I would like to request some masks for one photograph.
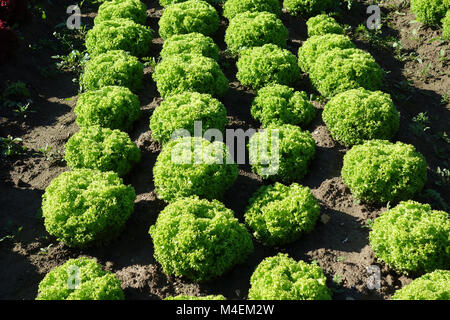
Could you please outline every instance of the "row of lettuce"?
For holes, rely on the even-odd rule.
[[[250,137],[249,149],[253,170],[264,178],[275,180],[275,184],[261,187],[251,198],[244,216],[247,227],[236,219],[233,212],[218,201],[238,178],[238,166],[233,162],[219,163],[217,159],[231,159],[225,143],[194,137],[171,139],[172,133],[181,127],[194,134],[194,121],[202,121],[202,130],[217,129],[223,131],[228,122],[226,108],[218,99],[228,91],[228,81],[218,63],[220,50],[211,38],[219,28],[219,14],[211,4],[198,0],[160,1],[165,8],[159,23],[159,34],[164,40],[160,61],[152,75],[163,101],[155,110],[149,122],[153,139],[163,146],[153,169],[155,189],[158,197],[168,202],[149,232],[154,244],[154,255],[166,274],[186,277],[196,282],[207,281],[218,277],[246,260],[253,250],[251,231],[256,239],[268,246],[282,246],[293,242],[313,229],[320,214],[320,208],[310,189],[297,183],[305,176],[315,153],[315,142],[310,133],[303,128],[315,118],[315,110],[304,92],[294,90],[302,71],[309,74],[313,86],[329,100],[322,116],[334,139],[351,148],[344,158],[342,177],[356,199],[369,203],[402,202],[376,219],[370,234],[370,244],[376,256],[397,272],[415,275],[431,272],[398,292],[393,298],[442,298],[449,294],[444,288],[450,277],[447,269],[450,263],[448,214],[409,200],[425,185],[427,165],[423,156],[410,145],[389,142],[399,128],[399,115],[389,95],[380,91],[384,72],[369,54],[356,48],[335,20],[323,14],[310,18],[307,23],[309,39],[299,49],[298,58],[286,49],[288,32],[279,18],[281,11],[277,0],[228,0],[224,6],[224,16],[230,20],[224,38],[230,53],[237,56],[237,80],[258,92],[250,111],[266,130]],[[85,93],[80,94],[75,111],[80,129],[67,143],[65,157],[70,170],[53,180],[43,196],[43,212],[46,230],[68,246],[83,248],[116,237],[133,211],[136,195],[133,187],[124,185],[120,177],[126,175],[140,158],[140,151],[125,132],[139,116],[139,98],[135,95],[142,87],[143,66],[138,58],[147,55],[153,34],[145,25],[145,6],[138,0],[111,0],[101,5],[93,28],[86,36],[86,47],[91,56],[79,81]],[[332,299],[321,267],[280,255],[264,259],[251,277],[250,299]],[[114,299],[123,297],[117,278],[100,268],[94,261],[81,257],[55,269],[46,276],[39,287],[38,299]],[[274,172],[257,150],[275,132],[280,136],[275,151],[281,156]],[[302,1],[285,1],[285,6],[291,14],[311,15],[332,7],[310,7]],[[67,289],[68,268],[74,264],[79,267],[84,278],[80,285],[82,290]]]

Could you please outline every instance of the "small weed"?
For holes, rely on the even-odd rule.
[[[22,140],[23,139],[19,138],[15,138],[9,135],[6,138],[0,137],[0,146],[1,154],[6,157],[10,156],[19,155],[23,154],[27,149],[26,146],[21,146]]]
[[[2,99],[7,99],[13,97],[17,98],[18,97],[29,97],[30,95],[25,83],[20,81],[16,82],[11,82],[7,81],[6,83],[6,87],[3,92],[2,95]]]
[[[345,257],[341,256],[338,256],[337,258],[337,262],[344,262],[345,261]]]
[[[54,151],[53,146],[46,144],[46,146],[44,147],[38,148],[37,152],[36,154],[44,157],[46,161],[57,162],[61,162],[63,159],[63,155],[61,151],[60,150]]]
[[[341,285],[343,281],[343,277],[341,275],[335,274],[332,280],[336,285]]]
[[[13,110],[14,114],[17,116],[25,118],[27,117],[27,113],[31,113],[36,111],[32,110],[30,110],[30,108],[32,104],[32,100],[28,100],[26,104],[18,103],[16,105],[16,109]]]
[[[83,68],[84,64],[89,60],[89,56],[87,53],[78,51],[79,50],[73,50],[67,55],[60,55],[52,56],[53,60],[54,59],[60,60],[56,63],[57,68],[61,70],[74,72],[79,73],[80,73]]]
[[[427,131],[431,128],[427,126],[430,122],[429,117],[426,112],[424,113],[422,112],[413,118],[412,122],[414,123],[410,124],[410,128],[414,134],[418,137],[420,137],[424,135],[426,131]]]
[[[363,228],[372,229],[372,228],[374,221],[373,219],[367,219],[364,225],[360,226]]]
[[[142,60],[144,64],[144,67],[150,67],[155,68],[157,64],[156,58],[154,57],[143,57]]]
[[[439,62],[444,63],[448,61],[450,59],[448,58],[447,58],[446,54],[446,50],[447,49],[443,48],[439,51]]]
[[[443,94],[441,100],[441,104],[444,105],[448,104],[450,101],[450,90],[447,91],[447,92]]]
[[[46,247],[40,248],[39,253],[37,254],[42,255],[46,255],[50,252],[49,251],[53,245],[54,244],[50,244]]]
[[[439,180],[435,182],[436,185],[441,186],[450,186],[450,170],[446,168],[441,169],[439,166],[436,171],[439,177]]]
[[[5,228],[7,229],[6,232],[8,233],[7,235],[0,238],[0,242],[2,242],[6,240],[13,240],[17,238],[23,229],[22,225],[15,230],[11,232],[7,230],[12,228],[11,227]]]

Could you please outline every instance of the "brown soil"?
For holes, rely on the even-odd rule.
[[[145,89],[140,93],[143,115],[129,135],[142,150],[143,159],[125,179],[125,183],[133,185],[137,194],[135,210],[124,231],[118,238],[104,246],[82,250],[68,248],[46,233],[40,213],[41,196],[52,179],[68,169],[63,162],[37,154],[37,150],[47,144],[53,147],[53,151],[63,152],[66,140],[78,130],[73,113],[79,86],[71,80],[77,76],[72,73],[58,71],[51,56],[61,53],[53,35],[54,27],[66,18],[65,9],[71,1],[62,1],[57,4],[43,4],[47,14],[46,22],[35,16],[31,23],[20,26],[21,46],[16,57],[0,67],[0,91],[4,88],[4,81],[24,81],[30,90],[34,111],[25,118],[16,116],[4,109],[0,109],[0,136],[21,137],[28,150],[24,155],[5,158],[0,156],[0,238],[15,233],[14,239],[5,239],[0,242],[0,299],[34,299],[40,281],[49,270],[71,258],[83,255],[94,257],[106,268],[116,273],[122,281],[127,299],[158,299],[175,294],[223,294],[229,299],[246,299],[251,273],[263,258],[280,252],[286,252],[295,259],[314,260],[322,267],[334,292],[334,299],[388,299],[394,290],[408,283],[412,279],[397,274],[375,259],[368,243],[367,220],[376,218],[386,207],[372,207],[356,202],[340,177],[343,156],[347,149],[333,141],[320,115],[324,103],[315,103],[319,112],[314,122],[308,127],[317,143],[317,156],[302,184],[310,187],[321,203],[322,215],[314,231],[293,244],[282,248],[269,248],[255,242],[255,251],[246,262],[214,281],[199,285],[183,279],[166,276],[153,258],[153,245],[147,231],[166,204],[156,198],[153,185],[152,168],[161,147],[152,140],[148,125],[151,112],[161,101],[151,77],[151,68],[146,68]],[[396,139],[416,146],[425,156],[429,165],[429,180],[425,188],[437,191],[445,202],[449,204],[449,187],[436,185],[439,179],[436,169],[448,167],[449,145],[439,135],[447,130],[450,122],[448,101],[440,102],[450,89],[448,60],[449,45],[439,40],[431,41],[442,33],[411,22],[414,18],[407,7],[384,8],[383,13],[391,17],[383,28],[383,36],[392,35],[401,40],[404,53],[418,53],[421,60],[412,59],[402,62],[396,58],[394,51],[358,37],[353,37],[358,46],[369,51],[388,73],[384,90],[391,94],[401,114],[401,127]],[[221,64],[230,82],[230,90],[222,100],[228,110],[231,128],[257,128],[258,124],[250,116],[249,107],[255,93],[242,87],[236,79],[235,60],[223,54]],[[227,193],[224,200],[225,205],[233,210],[241,221],[249,196],[264,182],[250,171],[249,166],[241,166],[238,180]],[[295,53],[307,36],[305,22],[284,13],[282,19],[290,31],[289,49]],[[350,14],[345,12],[336,18],[354,28],[366,20],[364,1],[359,1]],[[428,112],[430,129],[418,137],[411,131],[412,118],[421,112]],[[368,290],[367,285],[368,273],[366,268],[373,264],[380,266],[382,274],[381,290]],[[161,10],[157,1],[144,1],[148,4],[149,25],[156,29]],[[431,203],[434,208],[441,209],[447,205],[423,191],[415,200]],[[83,22],[91,25],[96,8],[85,8]],[[225,49],[223,38],[226,23],[222,20],[222,26],[215,39],[221,49]],[[163,40],[156,38],[150,55],[157,57]],[[313,93],[306,76],[297,89]]]

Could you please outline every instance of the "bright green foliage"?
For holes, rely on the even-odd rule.
[[[290,243],[299,239],[302,234],[312,231],[319,216],[320,212],[320,208],[316,199],[308,188],[295,183],[289,186],[278,183],[273,184],[275,185],[263,186],[256,191],[251,198],[245,214],[245,222],[254,232],[254,236],[265,244],[271,246],[282,245]]]
[[[307,22],[308,35],[309,37],[328,34],[344,34],[344,29],[337,23],[335,19],[325,14],[321,14],[311,18]]]
[[[178,35],[174,35],[168,39],[164,41],[163,47],[160,55],[162,59],[168,58],[170,56],[189,53],[192,54],[196,54],[211,58],[218,61],[219,57],[219,51],[218,47],[211,38],[203,35],[199,33],[190,33],[188,34]]]
[[[339,2],[338,0],[283,0],[283,7],[291,14],[297,16],[313,16],[320,13],[324,11],[332,10],[338,6]]]
[[[190,0],[178,3],[168,6],[163,12],[162,16],[159,21],[159,33],[162,38],[166,39],[176,34],[185,34],[195,32],[203,34],[207,36],[212,36],[217,30],[219,26],[219,17],[217,11],[211,5],[204,1],[198,0]]]
[[[343,167],[341,172],[343,181],[350,189],[355,198],[368,203],[377,203],[396,202],[409,199],[416,193],[422,189],[427,179],[427,164],[423,155],[416,151],[414,146],[398,142],[394,144],[386,140],[369,140],[360,145],[354,146],[344,157]]]
[[[129,88],[131,91],[136,92],[142,87],[142,82],[144,66],[136,57],[132,56],[126,52],[121,50],[111,50],[109,52],[97,55],[86,63],[85,68],[80,80],[80,84],[84,90],[95,90],[107,86],[121,86]]]
[[[230,20],[240,13],[247,12],[269,12],[274,14],[278,16],[281,14],[281,9],[278,0],[226,0],[224,7],[223,16]]]
[[[112,129],[117,129],[125,131],[129,130],[132,126],[133,122],[139,118],[140,114],[140,103],[138,97],[127,88],[116,86],[107,86],[100,89],[86,92],[79,95],[74,112],[77,116],[76,121],[80,127],[100,126]]]
[[[298,60],[300,68],[305,72],[309,72],[315,63],[318,57],[323,53],[329,52],[332,49],[338,48],[341,49],[355,48],[355,46],[351,40],[347,36],[334,34],[326,34],[319,36],[313,36],[305,41],[299,49],[298,54]]]
[[[432,210],[428,204],[422,204],[410,200],[405,202],[401,202],[395,207],[381,214],[374,222],[369,237],[370,245],[374,252],[376,257],[383,261],[397,272],[419,274],[433,271],[437,269],[448,269],[450,266],[450,222],[448,213],[443,211]]]
[[[149,51],[153,36],[152,30],[148,27],[136,23],[128,19],[116,19],[98,23],[86,34],[86,47],[89,54],[93,56],[113,50],[121,50],[128,51],[131,55],[141,57],[146,55]]]
[[[166,7],[173,4],[184,2],[188,1],[186,0],[159,0],[160,5],[164,7]],[[203,0],[211,4],[216,4],[221,2],[224,0]]]
[[[258,89],[269,84],[277,83],[290,86],[296,83],[300,76],[300,71],[295,56],[290,51],[281,48],[273,44],[265,44],[264,46],[251,48],[241,51],[240,56],[237,62],[237,79],[245,86],[249,86]]]
[[[443,17],[445,16],[448,10],[450,10],[450,0],[411,0],[411,10],[416,16],[417,20],[427,25],[438,25]]]
[[[140,161],[141,154],[139,148],[132,142],[127,133],[117,130],[113,130],[96,126],[83,128],[69,139],[65,146],[65,159],[69,168],[82,168],[97,169],[101,171],[114,171],[120,176],[124,176],[130,171],[134,164]]]
[[[222,103],[208,94],[202,94],[195,92],[187,92],[171,96],[162,102],[154,111],[150,123],[150,128],[152,131],[152,138],[161,143],[165,143],[169,141],[173,132],[179,129],[184,129],[189,131],[192,136],[195,134],[194,129],[194,121],[201,121],[202,131],[202,137],[207,129],[216,129],[224,132],[225,127],[228,122],[227,113],[225,108]]]
[[[199,296],[183,295],[180,295],[176,296],[170,296],[165,298],[164,300],[226,300],[226,298],[222,295],[217,295]]]
[[[251,287],[249,291],[249,300],[331,300],[331,293],[329,289],[326,285],[326,279],[321,268],[316,265],[307,263],[301,260],[297,262],[286,254],[280,253],[276,256],[265,258],[258,266],[251,277]]]
[[[249,158],[254,172],[265,178],[288,183],[299,180],[307,173],[307,169],[315,154],[315,142],[311,135],[308,131],[302,131],[299,127],[287,124],[282,126],[270,125],[262,132],[258,132],[251,137],[249,143]]]
[[[139,24],[145,24],[147,19],[146,10],[146,5],[139,0],[114,0],[105,2],[99,7],[97,16],[94,21],[96,25],[97,24],[104,21],[113,21],[117,19],[129,19]]]
[[[313,65],[310,71],[310,78],[312,83],[321,94],[326,97],[331,97],[339,93],[352,89],[362,87],[369,90],[377,90],[381,88],[384,72],[372,56],[368,53],[358,49],[333,49],[321,54]]]
[[[150,234],[153,240],[154,248],[154,257],[161,265],[165,273],[169,275],[184,276],[197,282],[210,280],[219,276],[232,268],[236,264],[244,262],[249,254],[253,251],[253,245],[251,237],[244,225],[239,223],[232,210],[226,208],[223,204],[216,200],[210,201],[194,197],[192,198],[184,198],[170,204],[160,212],[156,224],[150,227]]]
[[[347,146],[361,143],[365,140],[378,139],[389,140],[394,136],[399,127],[399,117],[398,112],[393,103],[389,94],[384,93],[380,91],[369,91],[362,88],[346,91],[333,97],[326,105],[322,114],[323,119],[325,123],[330,131],[333,138]]]
[[[448,10],[446,15],[445,16],[442,20],[442,24],[443,28],[442,35],[444,39],[450,40],[450,10]]]
[[[50,183],[43,196],[42,213],[45,220],[44,224],[48,232],[70,247],[85,247],[104,240],[108,240],[118,235],[123,228],[128,218],[133,211],[136,196],[133,187],[124,185],[121,179],[114,172],[103,172],[91,169],[77,169],[61,174]]]
[[[158,90],[163,98],[188,91],[192,91],[202,93],[207,93],[218,96],[222,96],[228,91],[228,80],[223,73],[218,64],[214,59],[195,54],[183,54],[169,57],[163,60],[157,65],[153,74],[153,78],[157,85]]]
[[[311,122],[315,116],[316,111],[312,104],[308,100],[307,94],[304,92],[294,91],[294,89],[287,86],[276,84],[274,84],[261,88],[258,92],[256,97],[253,102],[251,109],[251,113],[254,118],[262,123],[263,127],[267,127],[271,124],[278,124],[276,125],[289,124],[304,126]]]
[[[225,34],[225,41],[231,53],[238,54],[241,50],[252,47],[256,47],[271,43],[277,45],[282,48],[286,48],[286,43],[288,36],[288,31],[279,18],[274,14],[266,12],[245,12],[235,16],[230,22]]]
[[[396,291],[391,300],[450,300],[450,270],[436,270],[436,271],[426,274],[421,277],[414,280],[409,284],[402,288]]]
[[[102,266],[93,259],[85,257],[81,257],[76,259],[71,259],[62,265],[54,268],[46,275],[39,285],[37,300],[124,300],[124,294],[122,290],[120,281],[113,273],[102,270]]]
[[[157,84],[158,89],[162,97],[166,97],[172,95],[188,91],[192,91],[220,96],[224,95],[228,89],[228,81],[216,61],[210,58],[195,54],[181,54],[183,55],[170,56],[157,65],[153,77]]]
[[[155,189],[159,197],[167,201],[172,201],[178,198],[187,197],[195,195],[206,199],[222,198],[224,193],[234,182],[237,178],[238,174],[238,170],[237,165],[233,162],[225,144],[217,141],[213,143],[199,137],[186,137],[170,141],[166,144],[158,157],[155,165],[153,169]]]

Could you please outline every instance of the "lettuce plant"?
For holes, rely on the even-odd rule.
[[[230,20],[240,13],[247,12],[269,12],[275,14],[276,16],[280,16],[281,10],[278,0],[226,0],[224,7],[223,16]]]
[[[52,181],[45,191],[42,203],[42,213],[46,230],[60,241],[71,247],[86,247],[113,238],[120,233],[133,210],[136,197],[133,187],[124,185],[116,173],[89,169],[76,169],[68,172],[64,172]]]
[[[254,237],[269,246],[273,246],[284,245],[298,240],[303,234],[308,233],[313,230],[320,213],[320,208],[317,200],[313,195],[308,187],[302,186],[296,183],[286,186],[276,182],[274,185],[264,186],[260,187],[251,197],[245,213],[245,222],[254,232]]]
[[[281,48],[273,44],[265,44],[265,46],[249,48],[241,51],[240,56],[237,62],[237,79],[245,86],[249,86],[258,89],[269,84],[276,83],[291,86],[297,82],[300,76],[300,71],[298,66],[296,57],[290,51]]]
[[[331,291],[326,285],[326,279],[321,268],[314,264],[309,264],[301,260],[297,262],[286,254],[279,253],[278,255],[266,258],[258,265],[251,277],[250,282],[251,285],[248,296],[250,300],[331,300]]]
[[[146,11],[147,7],[142,1],[138,0],[112,0],[102,3],[98,9],[98,13],[95,19],[95,24],[105,21],[114,21],[117,19],[129,19],[139,24],[145,24],[147,18]]]
[[[270,43],[277,45],[282,48],[286,48],[286,43],[288,36],[288,31],[279,18],[274,14],[266,12],[244,12],[231,19],[225,34],[225,42],[227,45],[230,52],[237,55],[242,49],[261,46]]]
[[[124,300],[124,294],[121,288],[121,281],[111,272],[102,270],[102,266],[93,259],[85,257],[81,257],[76,259],[71,259],[62,265],[54,268],[49,272],[46,275],[39,285],[37,300]]]
[[[165,273],[169,275],[182,276],[197,282],[206,281],[218,277],[232,268],[236,264],[244,262],[249,254],[253,251],[253,245],[251,237],[244,225],[239,223],[232,210],[226,208],[223,204],[216,200],[210,201],[194,197],[180,199],[170,204],[160,212],[155,225],[151,226],[149,232],[152,238],[154,246],[154,257],[161,265]]]
[[[411,10],[416,16],[417,20],[427,25],[438,25],[443,17],[445,16],[448,10],[450,10],[450,0],[411,0]]]
[[[128,19],[114,19],[96,23],[94,27],[86,33],[86,47],[89,54],[93,56],[113,50],[121,50],[128,51],[131,55],[141,57],[146,55],[149,51],[153,36],[153,31],[148,27],[136,23]]]
[[[217,199],[222,198],[224,193],[235,181],[238,175],[238,170],[237,165],[233,162],[225,144],[217,141],[213,143],[199,137],[186,137],[169,141],[164,147],[162,151],[159,155],[153,170],[155,189],[158,197],[169,202],[179,198],[196,195],[202,198],[213,199]]]
[[[414,146],[398,142],[394,144],[386,140],[369,140],[360,145],[355,145],[344,157],[343,167],[341,172],[343,181],[349,188],[355,198],[368,203],[377,203],[396,202],[409,199],[422,189],[427,179],[427,164],[423,155],[416,151]]]
[[[401,202],[395,207],[381,214],[374,222],[369,237],[370,245],[374,252],[376,257],[383,261],[397,272],[409,274],[419,274],[433,271],[437,269],[448,269],[450,266],[450,256],[448,251],[450,247],[450,222],[448,213],[443,211],[432,210],[428,204],[422,204],[410,200],[405,202]]]
[[[335,34],[325,34],[323,35],[313,36],[307,39],[302,45],[299,49],[298,54],[298,60],[300,68],[305,72],[309,72],[317,60],[318,57],[323,53],[329,52],[332,49],[338,48],[341,49],[355,48],[355,46],[347,36]]]
[[[306,17],[315,15],[320,13],[324,11],[328,11],[336,8],[339,4],[339,0],[283,0],[283,8],[287,10],[291,14],[297,16],[306,16]]]
[[[330,131],[333,138],[347,146],[361,143],[365,140],[377,139],[388,140],[394,136],[399,127],[399,114],[393,103],[389,94],[378,91],[370,91],[362,88],[346,91],[335,96],[326,104],[322,114],[323,120]]]
[[[444,39],[450,40],[450,10],[448,10],[446,15],[445,16],[442,20],[442,24],[443,28],[442,35]]]
[[[219,24],[219,16],[214,7],[204,1],[198,0],[189,0],[183,2],[172,4],[165,9],[159,21],[159,33],[162,38],[166,39],[176,34],[185,34],[195,32],[203,34],[207,36],[212,36],[218,30]]]
[[[277,84],[273,84],[262,88],[257,93],[257,95],[252,104],[251,113],[254,118],[262,123],[263,127],[267,127],[271,124],[281,125],[286,124],[290,124],[304,126],[311,122],[315,116],[316,112],[314,107],[308,100],[307,94],[305,92],[294,91],[294,89],[287,86]]]
[[[164,7],[166,7],[173,4],[189,1],[187,0],[159,0],[160,5]],[[209,3],[213,5],[221,2],[224,0],[204,0],[204,1]]]
[[[252,170],[264,178],[269,178],[273,180],[288,183],[302,179],[307,172],[307,169],[315,154],[315,142],[311,135],[308,131],[302,131],[299,127],[287,124],[281,126],[273,125],[268,126],[266,130],[258,132],[251,137],[249,141],[249,158],[252,166]]]
[[[324,96],[331,97],[339,93],[352,89],[362,87],[369,90],[377,90],[381,88],[384,72],[374,59],[370,54],[359,49],[340,49],[336,48],[329,51],[325,52],[318,56],[310,71],[310,79],[315,88]]]
[[[170,296],[165,298],[164,300],[226,300],[226,298],[222,295],[213,295],[201,296],[183,295],[180,295],[176,296]]]
[[[307,22],[308,35],[309,37],[322,35],[329,34],[344,34],[344,29],[337,23],[335,19],[325,14],[321,14],[310,18]]]
[[[18,39],[14,31],[8,27],[7,23],[4,21],[0,20],[0,44],[1,42],[0,51],[0,63],[4,61],[13,54],[14,50],[18,47]]]
[[[97,55],[86,63],[85,68],[80,80],[80,84],[84,90],[95,90],[107,86],[122,86],[127,88],[134,92],[138,91],[142,86],[143,73],[144,67],[142,63],[135,57],[122,50],[111,50],[109,52]]]
[[[162,60],[171,56],[190,53],[191,54],[196,54],[211,58],[217,61],[219,60],[219,51],[218,47],[211,38],[203,35],[199,33],[194,32],[194,33],[185,34],[181,35],[174,35],[164,41],[163,47],[160,54]]]
[[[165,143],[169,141],[173,133],[179,129],[184,129],[189,131],[191,135],[195,135],[194,126],[194,121],[201,121],[202,131],[202,137],[207,129],[217,129],[223,132],[228,121],[226,109],[222,103],[208,94],[202,94],[195,92],[187,92],[171,96],[163,101],[155,110],[152,115],[150,122],[150,128],[152,131],[152,138],[161,143]]]
[[[188,91],[193,91],[201,93],[207,93],[221,97],[228,91],[228,81],[217,62],[213,59],[196,54],[184,54],[171,56],[158,63],[153,74],[153,78],[157,85],[158,90],[163,98],[176,94]]]
[[[437,270],[426,274],[414,280],[404,287],[396,291],[392,297],[392,300],[450,300],[450,270]]]
[[[131,129],[133,122],[139,118],[140,114],[140,104],[138,96],[134,94],[126,87],[112,86],[107,86],[100,89],[86,92],[79,95],[74,112],[77,116],[76,123],[81,127],[99,126],[114,129],[118,129],[124,131]]]
[[[91,127],[85,127],[71,137],[65,145],[65,159],[69,168],[82,168],[97,169],[101,171],[114,171],[120,176],[126,175],[132,168],[134,164],[140,162],[141,154],[139,148],[132,142],[127,133],[117,130],[113,130],[96,126]]]

